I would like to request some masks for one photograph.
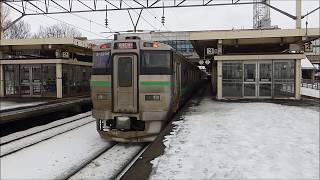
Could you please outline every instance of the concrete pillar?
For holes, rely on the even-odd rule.
[[[302,4],[301,0],[296,0],[296,29],[301,29],[301,14]]]
[[[4,68],[3,70],[4,67],[1,63],[0,65],[0,97],[4,97],[4,93],[5,95],[4,90],[5,90],[4,85]]]
[[[211,66],[211,87],[213,94],[215,94],[216,96],[217,90],[217,63],[215,62],[213,62]]]
[[[222,99],[222,61],[218,61],[217,64],[217,99]]]
[[[63,89],[62,82],[62,64],[56,64],[56,86],[57,98],[62,98],[63,96],[62,87]]]
[[[217,49],[218,52],[217,53],[218,55],[222,55],[223,53],[223,47],[222,43],[223,43],[221,39],[219,39],[218,42],[217,46],[218,50]]]
[[[295,73],[296,71],[295,76],[295,98],[299,100],[301,99],[301,88],[300,90],[301,86],[301,61],[302,60],[298,59],[294,62],[296,62],[296,64],[295,68],[296,66]]]
[[[313,69],[311,73],[311,80],[314,81],[315,79],[315,69]]]

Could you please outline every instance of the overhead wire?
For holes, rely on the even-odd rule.
[[[113,34],[106,37],[105,37],[101,35],[90,31],[80,27],[74,25],[64,21],[50,16],[45,14],[40,14],[43,15],[49,18],[60,22],[71,26],[82,30],[89,33],[93,34],[100,37],[108,39],[106,38],[113,36]],[[25,9],[32,11],[36,13],[40,13],[39,12],[29,8],[25,7]],[[14,4],[14,6],[18,6],[23,8],[22,5]]]
[[[154,26],[148,21],[142,16],[144,15],[141,15],[141,18],[148,24],[156,30],[157,28]],[[133,7],[131,6],[124,1],[122,1],[122,2],[131,8]],[[139,15],[139,13],[134,10],[133,10],[135,13]]]
[[[156,30],[158,29],[154,26],[147,20],[142,16],[144,15],[141,15],[141,18],[148,24]],[[167,40],[170,40],[168,38],[160,33],[158,34],[163,37]],[[129,5],[124,1],[122,1],[122,2],[131,8],[133,7]],[[133,10],[135,13],[139,15],[139,13],[134,10]]]
[[[76,14],[70,13],[72,15],[77,17],[88,21],[95,24],[108,29],[110,30],[109,34],[110,33],[112,33],[111,31],[113,31],[113,32],[116,30],[114,30],[109,27],[107,27],[104,25],[94,21],[91,19],[86,18]],[[58,7],[50,5],[49,6],[57,9],[64,10],[62,8],[57,6]],[[40,1],[38,2],[40,2],[44,4],[46,4],[44,2]]]
[[[67,24],[76,28],[78,28],[86,32],[97,35],[97,36],[107,38],[112,36],[113,34],[106,37],[102,36],[98,34],[85,29],[74,25],[66,22],[62,20],[55,18],[52,17],[48,15],[44,14],[41,15],[43,15],[54,20]],[[70,13],[74,16],[81,18],[90,22],[92,22],[100,26],[105,27],[105,26],[90,19],[85,18],[81,16]],[[157,28],[153,25],[145,18],[141,14],[141,18],[149,25],[155,30],[157,30]],[[153,16],[154,16],[155,19],[161,23],[162,27],[163,26],[168,30],[166,31],[170,31],[167,27],[160,22],[159,19],[147,9],[146,9],[149,14]],[[50,5],[49,6],[54,8],[57,9],[64,10],[61,8]],[[121,1],[129,7],[132,8],[127,2],[123,1]],[[27,9],[34,12],[38,13],[38,11],[30,9],[31,8],[25,8]],[[114,30],[109,27],[107,27],[109,30],[115,32],[115,30]],[[165,37],[166,41],[167,40],[169,39],[164,36],[164,35],[161,34],[159,35]],[[21,5],[15,4],[13,5],[17,6],[22,7]],[[139,15],[139,13],[134,10],[133,10],[135,13]],[[40,1],[38,2],[40,2],[44,4],[44,2]],[[105,32],[108,33],[113,33],[111,32]]]

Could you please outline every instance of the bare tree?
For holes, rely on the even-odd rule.
[[[22,20],[19,21],[13,24],[12,25],[12,21],[9,17],[10,15],[10,11],[8,7],[4,8],[3,7],[2,17],[1,15],[2,21],[2,28],[7,30],[4,31],[4,38],[7,39],[23,39],[27,38],[31,36],[30,31],[30,24]],[[11,27],[8,27],[9,26]]]
[[[61,24],[56,24],[48,27],[40,26],[38,33],[37,33],[33,36],[36,38],[59,38],[68,37],[72,38],[77,37],[81,37],[82,35],[80,31],[79,31],[75,28],[63,23],[59,23]]]
[[[4,38],[7,39],[22,39],[29,38],[31,36],[30,31],[30,24],[27,23],[22,20],[18,21],[20,22],[17,22],[10,27],[5,31],[4,32]],[[11,21],[7,21],[5,25],[11,24]]]

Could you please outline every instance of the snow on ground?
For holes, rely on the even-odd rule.
[[[139,143],[130,144],[126,143],[121,143],[114,146],[109,150],[105,153],[100,156],[92,162],[86,166],[86,167],[70,178],[71,179],[77,180],[82,179],[111,179],[115,177],[123,167],[125,167],[139,151],[143,148],[143,144]]]
[[[301,95],[303,95],[313,97],[320,98],[320,90],[313,89],[304,87],[301,87]]]
[[[1,146],[0,149],[1,150],[0,153],[1,155],[5,155],[19,149],[36,143],[43,140],[47,139],[65,132],[70,130],[81,126],[89,123],[95,121],[95,119],[90,116],[90,117],[85,118],[78,121],[76,121],[66,124],[62,126],[53,128],[36,134],[23,138],[7,144]]]
[[[73,170],[78,165],[86,161],[88,157],[95,156],[97,152],[102,151],[112,145],[111,143],[100,138],[96,130],[96,126],[95,121],[91,123],[69,132],[60,135],[30,147],[24,149],[15,153],[4,157],[0,159],[1,163],[1,168],[0,179],[57,179],[61,178],[66,174]]]
[[[58,120],[41,126],[37,126],[26,130],[17,132],[3,137],[0,137],[0,141],[1,143],[5,143],[12,140],[20,138],[24,136],[28,135],[41,131],[46,130],[46,129],[60,125],[64,123],[67,123],[75,120],[80,118],[88,116],[92,114],[91,110],[90,112],[89,112],[78,114],[74,116]]]
[[[174,122],[176,126],[171,135],[166,136],[164,142],[166,147],[163,155],[153,160],[153,170],[150,177],[152,179],[269,179],[319,179],[319,112],[315,110],[293,106],[287,106],[270,103],[234,103],[218,102],[208,99],[204,99],[199,106],[190,108],[190,113],[185,115],[183,120]]]
[[[20,107],[33,106],[41,104],[48,103],[46,102],[21,102],[5,101],[0,101],[0,110],[4,110],[16,108]]]

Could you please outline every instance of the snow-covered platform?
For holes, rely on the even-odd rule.
[[[0,110],[0,124],[14,121],[22,119],[29,118],[37,116],[64,110],[68,109],[70,110],[82,107],[91,103],[91,99],[88,97],[73,97],[75,98],[53,99],[21,99],[23,100],[15,99],[9,99],[5,98],[1,99]]]
[[[302,87],[301,88],[301,95],[307,96],[309,97],[320,98],[320,90],[310,88]]]
[[[18,108],[23,107],[37,106],[36,105],[47,103],[45,101],[41,101],[25,102],[19,102],[15,101],[3,100],[4,101],[0,101],[0,110],[5,110]]]
[[[265,103],[249,102],[245,103],[223,102],[216,101],[206,98],[198,105],[189,108],[187,112],[183,115],[182,120],[174,122],[175,126],[172,132],[164,138],[164,143],[165,147],[163,155],[151,161],[152,165],[151,179],[319,179],[319,108],[305,106],[303,107],[283,105],[271,103]]]

